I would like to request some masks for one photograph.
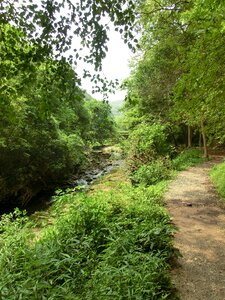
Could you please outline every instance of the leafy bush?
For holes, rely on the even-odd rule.
[[[222,197],[223,198],[225,199],[225,162],[222,163],[213,167],[210,174],[213,182],[215,185],[217,190]]]
[[[151,185],[161,181],[164,180],[168,179],[170,176],[170,169],[171,165],[169,160],[163,159],[158,159],[148,164],[144,165],[143,165],[133,172],[132,176],[131,174],[131,179],[133,183],[138,184],[136,183],[142,184],[145,186]]]
[[[99,193],[92,196],[87,196],[82,194],[57,196],[58,200],[55,211],[59,213],[56,224],[47,230],[42,238],[31,243],[31,236],[27,233],[26,228],[22,229],[20,225],[16,232],[10,229],[15,224],[22,224],[22,221],[9,220],[6,230],[0,236],[1,249],[0,258],[1,275],[0,280],[0,298],[4,300],[25,299],[74,299],[79,300],[104,299],[167,299],[171,293],[171,285],[168,275],[168,261],[173,253],[171,238],[173,230],[169,217],[160,203],[164,186],[160,184],[150,188],[123,186],[119,191]],[[62,209],[63,202],[67,204],[67,209]],[[10,230],[10,236],[6,231]],[[19,241],[16,236],[20,236]]]
[[[93,142],[102,144],[105,140],[106,140],[112,137],[115,133],[115,125],[110,105],[106,102],[102,101],[98,101],[94,99],[88,99],[85,104],[90,121],[90,122],[88,130],[88,139]]]
[[[129,138],[127,148],[128,146],[128,159],[131,169],[131,170],[135,170],[143,164],[147,164],[152,161],[160,157],[164,156],[169,155],[170,149],[169,145],[167,141],[165,130],[165,126],[157,124],[150,125],[146,123],[141,123],[132,131]]]
[[[142,184],[145,186],[151,185],[161,181],[162,180],[166,180],[170,178],[172,174],[172,170],[176,170],[180,171],[198,163],[204,162],[206,158],[203,158],[202,151],[195,149],[186,149],[179,154],[176,158],[171,161],[169,158],[159,158],[152,161],[150,163],[141,165],[140,167],[131,174],[131,179],[134,184]]]

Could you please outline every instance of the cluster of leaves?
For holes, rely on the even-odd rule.
[[[36,194],[42,189],[54,186],[66,178],[82,166],[85,160],[84,154],[85,144],[96,141],[101,142],[113,132],[113,123],[110,116],[110,107],[105,103],[96,104],[96,100],[89,100],[87,106],[84,94],[79,86],[79,80],[74,70],[65,59],[55,60],[50,57],[43,59],[36,56],[38,48],[28,40],[26,36],[18,29],[8,24],[0,24],[0,31],[1,38],[0,45],[1,49],[0,56],[0,163],[0,185],[1,191],[0,202],[16,199],[18,205],[24,205]],[[94,106],[98,106],[98,113],[101,118],[97,116]],[[98,135],[93,136],[93,130],[97,131]],[[106,128],[102,125],[106,122]]]
[[[132,26],[134,24],[136,14],[135,9],[136,5],[135,1],[129,0],[94,1],[90,0],[75,1],[67,0],[54,1],[42,0],[37,3],[36,1],[21,0],[14,6],[14,1],[3,0],[0,5],[1,19],[2,24],[10,23],[14,24],[28,34],[33,44],[42,45],[42,51],[39,51],[39,56],[52,55],[59,57],[64,56],[67,51],[72,47],[74,51],[74,56],[70,55],[70,62],[76,62],[81,59],[95,66],[95,70],[101,70],[101,60],[106,56],[109,24],[111,21],[114,25],[116,30],[120,32],[128,46],[133,49],[136,42],[134,38]],[[75,46],[72,42],[75,36],[81,43]],[[86,48],[90,51],[88,53],[81,51]]]
[[[118,85],[117,80],[113,81],[107,80],[102,72],[102,61],[106,56],[108,50],[107,43],[109,39],[108,35],[110,26],[120,33],[124,41],[131,50],[134,52],[137,44],[137,39],[135,39],[134,26],[137,14],[136,8],[137,4],[134,0],[113,0],[109,1],[105,0],[101,1],[89,0],[76,1],[66,0],[42,0],[38,1],[32,0],[20,0],[16,1],[10,0],[3,0],[0,4],[0,23],[4,25],[9,24],[14,26],[26,35],[31,43],[36,46],[35,60],[45,60],[46,57],[51,57],[58,60],[65,57],[73,67],[77,67],[80,61],[83,61],[86,68],[83,73],[83,77],[90,77],[93,84],[93,92],[102,92],[107,99],[107,92],[113,92]],[[14,44],[17,40],[17,36],[11,36],[11,43]],[[93,71],[88,68],[88,64],[90,64]]]
[[[140,167],[134,172],[133,173],[131,177],[133,183],[140,183],[145,186],[153,185],[163,180],[166,180],[170,178],[171,174],[171,163],[169,159],[162,159],[162,158],[153,161]]]
[[[170,149],[169,148],[165,131],[165,126],[156,123],[150,124],[143,122],[136,126],[131,132],[129,136],[128,143],[127,147],[129,148],[128,155],[128,160],[130,165],[130,169],[134,170],[135,169],[142,165],[153,161],[161,156],[165,156],[169,153]]]
[[[172,153],[172,149],[167,140],[166,127],[157,123],[150,124],[145,122],[142,122],[133,128],[129,136],[126,147],[129,149],[127,158],[129,166],[131,173],[131,179],[133,184],[141,183],[146,186],[154,184],[165,179],[168,179],[170,174],[170,162],[169,157]]]
[[[203,162],[206,160],[203,156],[202,150],[192,148],[194,149],[186,149],[178,153],[175,158],[171,159],[168,157],[162,157],[140,166],[138,169],[131,174],[131,179],[133,184],[140,184],[144,186],[148,186],[153,185],[161,181],[168,180],[174,176],[174,172],[184,170],[192,166]]]
[[[85,104],[85,108],[87,109],[88,113],[88,117],[90,121],[89,132],[89,139],[93,144],[93,142],[97,142],[101,143],[108,139],[109,137],[113,137],[115,133],[115,123],[113,117],[111,113],[111,107],[108,102],[102,102],[92,99],[90,100],[92,101],[86,101]]]
[[[0,256],[0,266],[2,271],[0,281],[0,293],[1,299],[13,300],[17,298],[22,299],[118,299],[167,299],[171,293],[171,283],[167,272],[169,260],[173,254],[173,249],[171,241],[171,236],[174,229],[170,223],[170,219],[161,205],[161,197],[165,186],[160,185],[148,188],[137,188],[121,185],[118,191],[107,193],[100,193],[90,196],[79,194],[72,194],[57,196],[55,214],[58,210],[57,221],[51,228],[47,229],[43,237],[37,241],[31,242],[31,237],[23,226],[24,217],[17,216],[13,218],[4,216],[0,224],[2,232],[0,236],[1,251]],[[62,203],[66,203],[67,209],[62,210]]]

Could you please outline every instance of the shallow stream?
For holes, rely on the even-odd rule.
[[[89,189],[93,183],[99,179],[103,176],[109,173],[115,169],[123,166],[124,162],[121,151],[113,147],[106,146],[102,147],[100,151],[96,151],[95,155],[99,156],[98,157],[98,163],[93,165],[96,167],[91,167],[78,176],[78,178],[71,178],[67,185],[61,189],[63,190],[69,188],[71,193],[72,192],[85,191]],[[31,214],[37,211],[44,210],[48,208],[55,200],[54,193],[56,192],[52,191],[50,192],[44,192],[40,194],[26,207],[25,208],[29,214]]]

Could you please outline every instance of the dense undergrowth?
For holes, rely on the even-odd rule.
[[[192,148],[194,149],[186,149],[180,153],[177,157],[172,160],[172,168],[178,171],[184,170],[196,164],[204,162],[207,159],[203,157],[203,153],[202,150]]]
[[[220,164],[215,166],[212,170],[211,173],[211,177],[215,185],[217,190],[219,193],[221,197],[225,199],[225,162],[224,162]]]
[[[174,173],[185,169],[197,163],[203,162],[204,160],[201,149],[195,148],[178,150],[173,144],[169,135],[167,126],[159,123],[161,122],[155,122],[151,124],[143,121],[133,128],[127,140],[124,141],[123,146],[127,155],[127,162],[130,173],[130,178],[133,184],[136,185],[141,184],[145,186],[153,185],[163,180],[167,180],[173,177]]]
[[[162,206],[161,199],[165,186],[164,182],[148,188],[134,188],[127,184],[120,184],[116,190],[107,192],[99,192],[92,195],[82,194],[64,194],[57,197],[56,205],[52,208],[51,215],[57,217],[54,225],[45,230],[43,237],[35,241],[31,234],[34,223],[30,222],[18,210],[13,214],[4,216],[0,224],[1,228],[0,243],[1,247],[0,258],[1,277],[0,282],[0,298],[9,300],[14,299],[128,299],[166,299],[171,292],[171,283],[167,272],[169,260],[173,254],[172,237],[173,228],[170,223],[170,219]]]

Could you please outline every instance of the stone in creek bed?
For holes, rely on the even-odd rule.
[[[75,181],[75,185],[78,186],[84,187],[88,186],[88,184],[87,180],[81,179],[79,179]]]

